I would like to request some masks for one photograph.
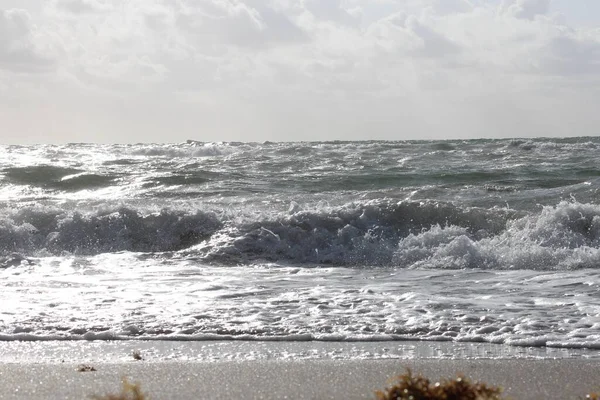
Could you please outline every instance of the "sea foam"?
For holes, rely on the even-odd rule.
[[[27,256],[54,254],[90,255],[121,251],[146,252],[181,251],[183,256],[197,257],[205,262],[227,265],[254,262],[281,262],[313,265],[366,266],[382,266],[408,268],[437,268],[548,269],[596,268],[600,259],[600,206],[573,202],[562,202],[555,206],[541,207],[539,211],[525,213],[507,209],[485,209],[432,202],[368,201],[314,210],[299,210],[297,205],[282,213],[239,215],[197,210],[164,210],[150,213],[125,207],[84,213],[48,208],[33,207],[4,213],[0,223],[0,253],[6,255],[17,253]]]

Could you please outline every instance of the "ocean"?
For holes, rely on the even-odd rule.
[[[351,346],[341,355],[349,358],[363,356],[360,343],[414,341],[500,344],[505,346],[566,349],[600,349],[600,138],[583,137],[559,139],[265,143],[204,143],[108,145],[92,144],[0,146],[0,340],[5,341],[186,341],[223,343],[266,342],[337,342]]]

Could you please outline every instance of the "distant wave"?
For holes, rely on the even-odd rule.
[[[240,150],[228,143],[213,143],[191,142],[188,141],[187,146],[175,145],[146,145],[136,149],[131,153],[134,155],[167,157],[211,157],[228,155]]]
[[[105,175],[85,172],[78,169],[57,166],[45,165],[32,166],[7,168],[2,171],[7,181],[13,184],[24,185],[38,186],[50,189],[65,190],[79,190],[96,188],[111,185],[118,175]]]

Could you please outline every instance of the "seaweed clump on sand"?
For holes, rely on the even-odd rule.
[[[96,368],[90,365],[85,364],[81,364],[77,367],[77,371],[80,372],[93,372],[97,371]]]
[[[117,394],[110,394],[102,396],[93,396],[92,399],[95,400],[149,400],[142,391],[140,385],[136,383],[131,383],[124,378],[121,392]]]
[[[137,361],[139,361],[143,360],[143,358],[140,351],[138,350],[134,350],[132,354],[133,359]]]
[[[452,380],[448,379],[431,384],[430,380],[420,375],[414,375],[409,368],[406,373],[396,377],[397,383],[383,391],[376,391],[377,400],[501,400],[501,396],[502,389],[477,382],[473,383],[465,377],[460,375],[456,378]]]

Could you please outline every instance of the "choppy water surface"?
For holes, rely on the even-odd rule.
[[[450,141],[442,142],[224,143],[203,143],[119,145],[0,146],[0,340],[44,340],[61,339],[286,340],[383,341],[413,339],[438,341],[483,342],[568,348],[600,347],[600,138]]]

